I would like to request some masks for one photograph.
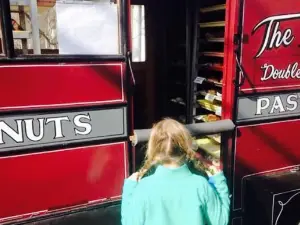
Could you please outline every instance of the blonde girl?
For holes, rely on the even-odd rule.
[[[190,170],[187,164],[191,162],[196,169],[203,170],[203,163],[197,159],[197,155],[193,149],[193,144],[191,135],[185,127],[177,121],[170,119],[165,119],[153,126],[148,144],[145,161],[143,166],[140,171],[131,175],[124,183],[122,199],[122,225],[207,225],[227,225],[229,214],[229,198],[228,189],[225,178],[222,171],[213,166],[212,172],[208,172],[209,182],[205,177],[193,174]],[[148,170],[156,166],[155,174],[143,178]]]

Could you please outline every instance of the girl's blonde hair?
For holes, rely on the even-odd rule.
[[[166,118],[154,125],[151,131],[150,138],[148,143],[148,147],[146,153],[145,161],[143,167],[139,170],[138,178],[142,178],[152,166],[166,164],[174,163],[180,165],[189,161],[193,163],[194,167],[198,170],[203,170],[202,164],[197,158],[196,153],[193,149],[193,141],[192,137],[190,133],[185,127],[185,126],[175,120],[168,118]]]

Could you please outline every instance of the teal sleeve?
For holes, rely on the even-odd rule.
[[[138,193],[136,192],[136,188],[138,184],[137,182],[127,179],[126,178],[123,188],[122,198],[121,209],[121,217],[122,225],[143,225],[144,223],[144,215],[145,205],[142,196]]]
[[[229,211],[230,203],[228,187],[223,172],[222,172],[210,177],[209,184],[207,181],[206,186],[206,194],[204,208],[205,217],[209,225],[227,225],[229,220]]]

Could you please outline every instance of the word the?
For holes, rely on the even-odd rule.
[[[300,19],[300,14],[299,13],[295,14],[289,14],[285,15],[273,16],[267,18],[258,23],[254,28],[252,32],[253,35],[260,27],[261,27],[265,25],[265,32],[263,41],[256,55],[255,54],[255,58],[259,58],[266,50],[270,50],[274,48],[276,49],[280,47],[281,46],[288,47],[292,43],[295,38],[291,29],[289,28],[286,29],[282,31],[281,32],[279,28],[281,24],[281,22],[285,21],[285,22],[289,20]]]

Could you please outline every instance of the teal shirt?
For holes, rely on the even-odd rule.
[[[154,174],[148,177],[141,179],[138,183],[132,180],[126,179],[123,188],[121,217],[122,215],[122,225],[213,225],[227,225],[229,217],[229,207],[230,203],[228,189],[223,173],[217,174],[211,177],[209,183],[206,178],[192,173],[186,164],[176,169],[170,169],[162,166],[158,166]]]

